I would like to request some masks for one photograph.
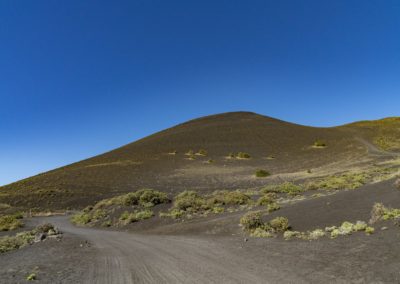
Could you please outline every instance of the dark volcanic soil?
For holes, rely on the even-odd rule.
[[[48,241],[0,256],[1,275],[5,283],[21,283],[25,275],[38,265],[40,283],[400,283],[400,245],[400,229],[390,221],[375,224],[376,233],[370,236],[360,233],[334,239],[324,238],[314,241],[250,238],[244,242],[246,237],[238,226],[241,213],[232,213],[213,218],[197,219],[188,223],[182,222],[134,232],[123,232],[75,227],[70,224],[66,216],[58,217],[34,218],[31,223],[52,222],[64,230],[64,238],[62,242]],[[371,207],[375,201],[399,207],[400,201],[400,191],[395,189],[392,180],[350,191],[344,191],[334,195],[301,201],[292,205],[288,205],[267,217],[282,216],[288,217],[294,229],[301,230],[320,228],[331,225],[338,225],[344,221],[368,220]],[[85,240],[91,243],[90,247],[79,247]],[[384,225],[388,230],[380,230]]]
[[[205,117],[187,122],[155,134],[110,152],[18,182],[1,188],[0,202],[23,208],[55,209],[80,208],[99,200],[118,194],[143,188],[150,188],[175,193],[189,188],[201,191],[210,191],[223,188],[232,189],[264,185],[265,180],[253,178],[257,168],[266,169],[275,175],[281,173],[304,172],[329,166],[331,170],[344,169],[348,167],[385,158],[381,153],[378,157],[371,154],[367,160],[367,151],[373,154],[370,148],[375,146],[371,137],[373,130],[352,125],[330,128],[320,128],[301,126],[253,113],[243,112],[236,112]],[[251,155],[250,159],[226,159],[230,152],[245,152]],[[191,161],[185,153],[192,149],[195,153],[201,149],[208,151],[206,156],[195,155]],[[323,140],[328,147],[322,148],[311,147],[317,139]],[[174,155],[170,154],[173,150],[178,152]]]

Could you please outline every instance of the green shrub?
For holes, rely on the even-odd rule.
[[[255,176],[260,178],[265,177],[267,177],[271,175],[268,171],[260,169],[255,172]]]
[[[252,157],[247,153],[245,152],[239,152],[238,154],[237,152],[236,158],[241,159],[248,159]]]
[[[183,217],[185,213],[185,211],[178,209],[173,209],[168,212],[160,212],[159,215],[161,218],[166,217],[170,217],[174,219],[178,219]]]
[[[128,219],[130,215],[131,214],[127,211],[125,211],[120,215],[119,220],[123,221]]]
[[[264,228],[258,227],[250,233],[250,236],[254,237],[265,238],[270,238],[275,236],[270,232],[265,230]]]
[[[363,221],[357,221],[356,224],[355,224],[353,229],[356,231],[365,231],[367,227],[367,223]]]
[[[267,211],[271,213],[271,212],[276,211],[280,209],[280,207],[277,203],[273,202],[275,203],[268,204],[267,207]]]
[[[207,199],[207,203],[213,205],[242,205],[247,204],[250,202],[251,198],[246,194],[237,190],[236,191],[220,190],[219,191],[215,191],[212,195],[212,196]]]
[[[201,210],[199,209],[203,209],[207,208],[206,204],[206,200],[196,192],[194,191],[183,191],[175,197],[173,207],[180,210],[185,211],[195,212]]]
[[[135,212],[137,220],[143,220],[151,218],[153,215],[154,217],[154,215],[153,211],[149,210],[142,210],[144,211],[140,211],[136,213]]]
[[[92,220],[89,214],[87,213],[81,212],[76,214],[71,217],[71,222],[77,225],[84,225],[88,224]]]
[[[257,205],[262,206],[268,205],[275,202],[276,198],[276,194],[274,193],[267,193],[260,197],[257,201]]]
[[[273,219],[269,222],[270,227],[275,231],[278,232],[282,232],[286,231],[289,227],[289,222],[287,218],[285,217],[277,217]]]
[[[240,224],[241,224],[244,230],[250,231],[263,226],[264,225],[261,218],[262,216],[262,212],[260,211],[252,211],[254,212],[249,212],[244,215],[240,220]]]
[[[222,213],[226,210],[222,207],[215,206],[217,207],[213,207],[213,213],[217,214]]]
[[[32,281],[37,279],[37,277],[35,273],[30,273],[26,278],[27,281]]]
[[[121,214],[119,218],[120,222],[124,225],[142,220],[148,219],[155,215],[154,214],[153,211],[149,210],[146,209],[146,210],[135,212],[131,212],[125,211]]]
[[[308,233],[308,239],[312,240],[316,240],[320,238],[325,236],[326,234],[324,230],[318,229],[316,229]]]
[[[15,236],[10,236],[0,237],[0,253],[2,253],[13,250],[21,248],[32,243],[35,237],[34,236],[35,231],[31,231],[27,232],[23,232],[19,233]]]
[[[107,212],[103,209],[98,209],[94,211],[92,216],[93,218],[93,219],[97,220],[102,219],[106,217],[107,217]]]
[[[302,234],[300,232],[296,231],[286,230],[283,235],[283,236],[285,240],[289,240],[293,238],[300,238]]]
[[[305,191],[304,190],[302,187],[291,182],[285,182],[280,184],[274,185],[270,185],[265,187],[260,191],[264,193],[272,192],[281,193],[285,193],[291,196],[298,195]]]
[[[331,176],[315,181],[307,183],[306,187],[308,190],[325,189],[337,190],[344,189],[355,189],[363,185],[367,182],[370,177],[367,173],[346,173],[346,174]]]
[[[367,228],[366,226],[365,233],[368,235],[373,234],[375,231],[376,230],[372,227],[368,226]]]
[[[96,203],[94,207],[90,206],[85,209],[86,211],[90,211],[94,209],[106,208],[114,205],[125,206],[135,206],[152,207],[159,204],[163,203],[167,203],[170,201],[166,193],[150,189],[143,189],[135,192],[131,192],[126,194],[103,200],[97,203]]]
[[[387,220],[400,218],[400,209],[394,209],[385,207],[382,203],[375,203],[372,209],[370,222],[371,224],[376,222],[380,220]]]
[[[0,217],[0,231],[8,231],[17,229],[22,227],[25,225],[19,219],[23,218],[21,214],[15,214],[13,215],[5,215]]]
[[[325,147],[327,146],[325,142],[319,139],[315,141],[313,145],[315,147]]]

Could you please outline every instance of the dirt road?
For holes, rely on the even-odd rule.
[[[51,217],[40,222],[48,221],[54,224],[67,234],[73,234],[89,242],[96,250],[96,256],[81,283],[267,283],[265,276],[269,278],[278,272],[265,267],[264,272],[256,275],[253,270],[256,265],[253,261],[234,254],[223,249],[216,243],[206,239],[201,239],[179,236],[152,236],[76,227],[70,224],[67,217]]]

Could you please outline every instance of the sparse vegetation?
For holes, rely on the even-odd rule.
[[[273,219],[269,222],[270,227],[276,232],[282,232],[286,231],[289,227],[289,222],[287,218],[285,217],[277,217]]]
[[[370,223],[372,224],[381,220],[387,221],[386,220],[400,219],[400,209],[394,209],[385,207],[382,203],[375,203],[372,209]]]
[[[305,190],[299,185],[297,185],[291,182],[283,182],[285,183],[275,185],[271,185],[267,186],[262,189],[261,190],[262,193],[267,193],[271,192],[280,193],[285,193],[289,195],[290,196],[294,196],[302,193]]]
[[[260,169],[255,172],[255,176],[260,178],[267,177],[271,175],[270,172],[267,171],[262,169]]]
[[[32,281],[37,279],[36,273],[30,273],[26,278],[27,281]]]
[[[268,204],[267,207],[267,211],[270,213],[274,211],[276,211],[280,209],[280,207],[275,201],[274,203]]]
[[[195,154],[193,150],[190,150],[186,152],[185,155],[189,156],[193,156]]]
[[[236,156],[237,159],[249,159],[251,158],[250,154],[249,154],[245,152],[238,152]]]
[[[215,191],[208,199],[208,204],[219,205],[242,205],[246,204],[251,200],[249,195],[239,191],[234,191],[222,190],[220,191]]]
[[[200,149],[196,154],[196,155],[203,156],[207,156],[208,152],[204,149]]]
[[[315,181],[307,183],[305,187],[309,190],[324,189],[336,190],[347,189],[355,189],[363,185],[367,182],[368,176],[366,173],[346,173],[346,174],[331,176]]]
[[[160,217],[170,217],[176,219],[186,217],[191,217],[194,215],[208,215],[208,213],[212,213],[216,214],[224,212],[225,210],[224,206],[245,206],[251,203],[251,199],[250,196],[240,191],[218,190],[209,195],[203,196],[194,191],[183,191],[174,198],[172,209],[171,207],[168,212],[164,212],[160,213]]]
[[[314,142],[313,147],[319,148],[323,148],[327,146],[325,142],[322,140],[318,139]]]
[[[261,206],[265,206],[271,204],[275,202],[277,197],[275,193],[269,192],[271,193],[267,193],[260,197],[257,201],[257,205]]]
[[[252,211],[254,212],[249,212],[244,215],[240,220],[240,223],[244,230],[249,231],[256,230],[254,229],[261,228],[264,224],[261,218],[262,216],[262,212],[260,211]]]
[[[37,234],[42,234],[43,238],[45,238],[49,235],[56,235],[60,234],[57,228],[50,224],[43,224],[30,231],[26,231],[24,232],[18,233],[14,236],[8,236],[0,237],[0,253],[2,253],[10,251],[24,247],[33,243]]]
[[[257,237],[274,237],[278,233],[283,233],[289,229],[289,220],[285,217],[277,217],[265,223],[262,220],[262,211],[251,211],[242,216],[240,220],[240,224],[245,231],[250,233],[250,236]]]
[[[15,213],[17,214],[9,215],[5,215],[0,217],[0,231],[7,231],[14,230],[20,228],[24,226],[23,222],[21,221],[22,217],[22,214],[20,213]]]
[[[71,222],[77,225],[85,225],[91,222],[91,218],[89,214],[84,212],[79,212],[81,213],[74,214],[71,218]]]
[[[81,225],[91,225],[112,226],[114,224],[110,219],[110,215],[116,211],[121,212],[119,220],[115,225],[127,224],[147,219],[153,216],[155,214],[149,209],[160,204],[171,202],[167,195],[167,194],[159,191],[147,189],[140,190],[100,201],[93,206],[89,206],[80,212],[72,216],[71,220],[74,224]]]
[[[155,215],[154,214],[153,211],[147,209],[142,211],[132,212],[124,211],[119,218],[119,222],[120,221],[122,225],[126,225],[130,223],[137,222],[141,220],[149,219],[150,218]]]

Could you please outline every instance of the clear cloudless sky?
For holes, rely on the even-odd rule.
[[[181,122],[204,115],[230,111],[246,110],[302,124],[317,126],[332,126],[354,121],[400,115],[400,0],[357,1],[347,0],[285,1],[185,0],[73,1],[28,1],[0,0],[0,185],[4,184],[107,151]]]

